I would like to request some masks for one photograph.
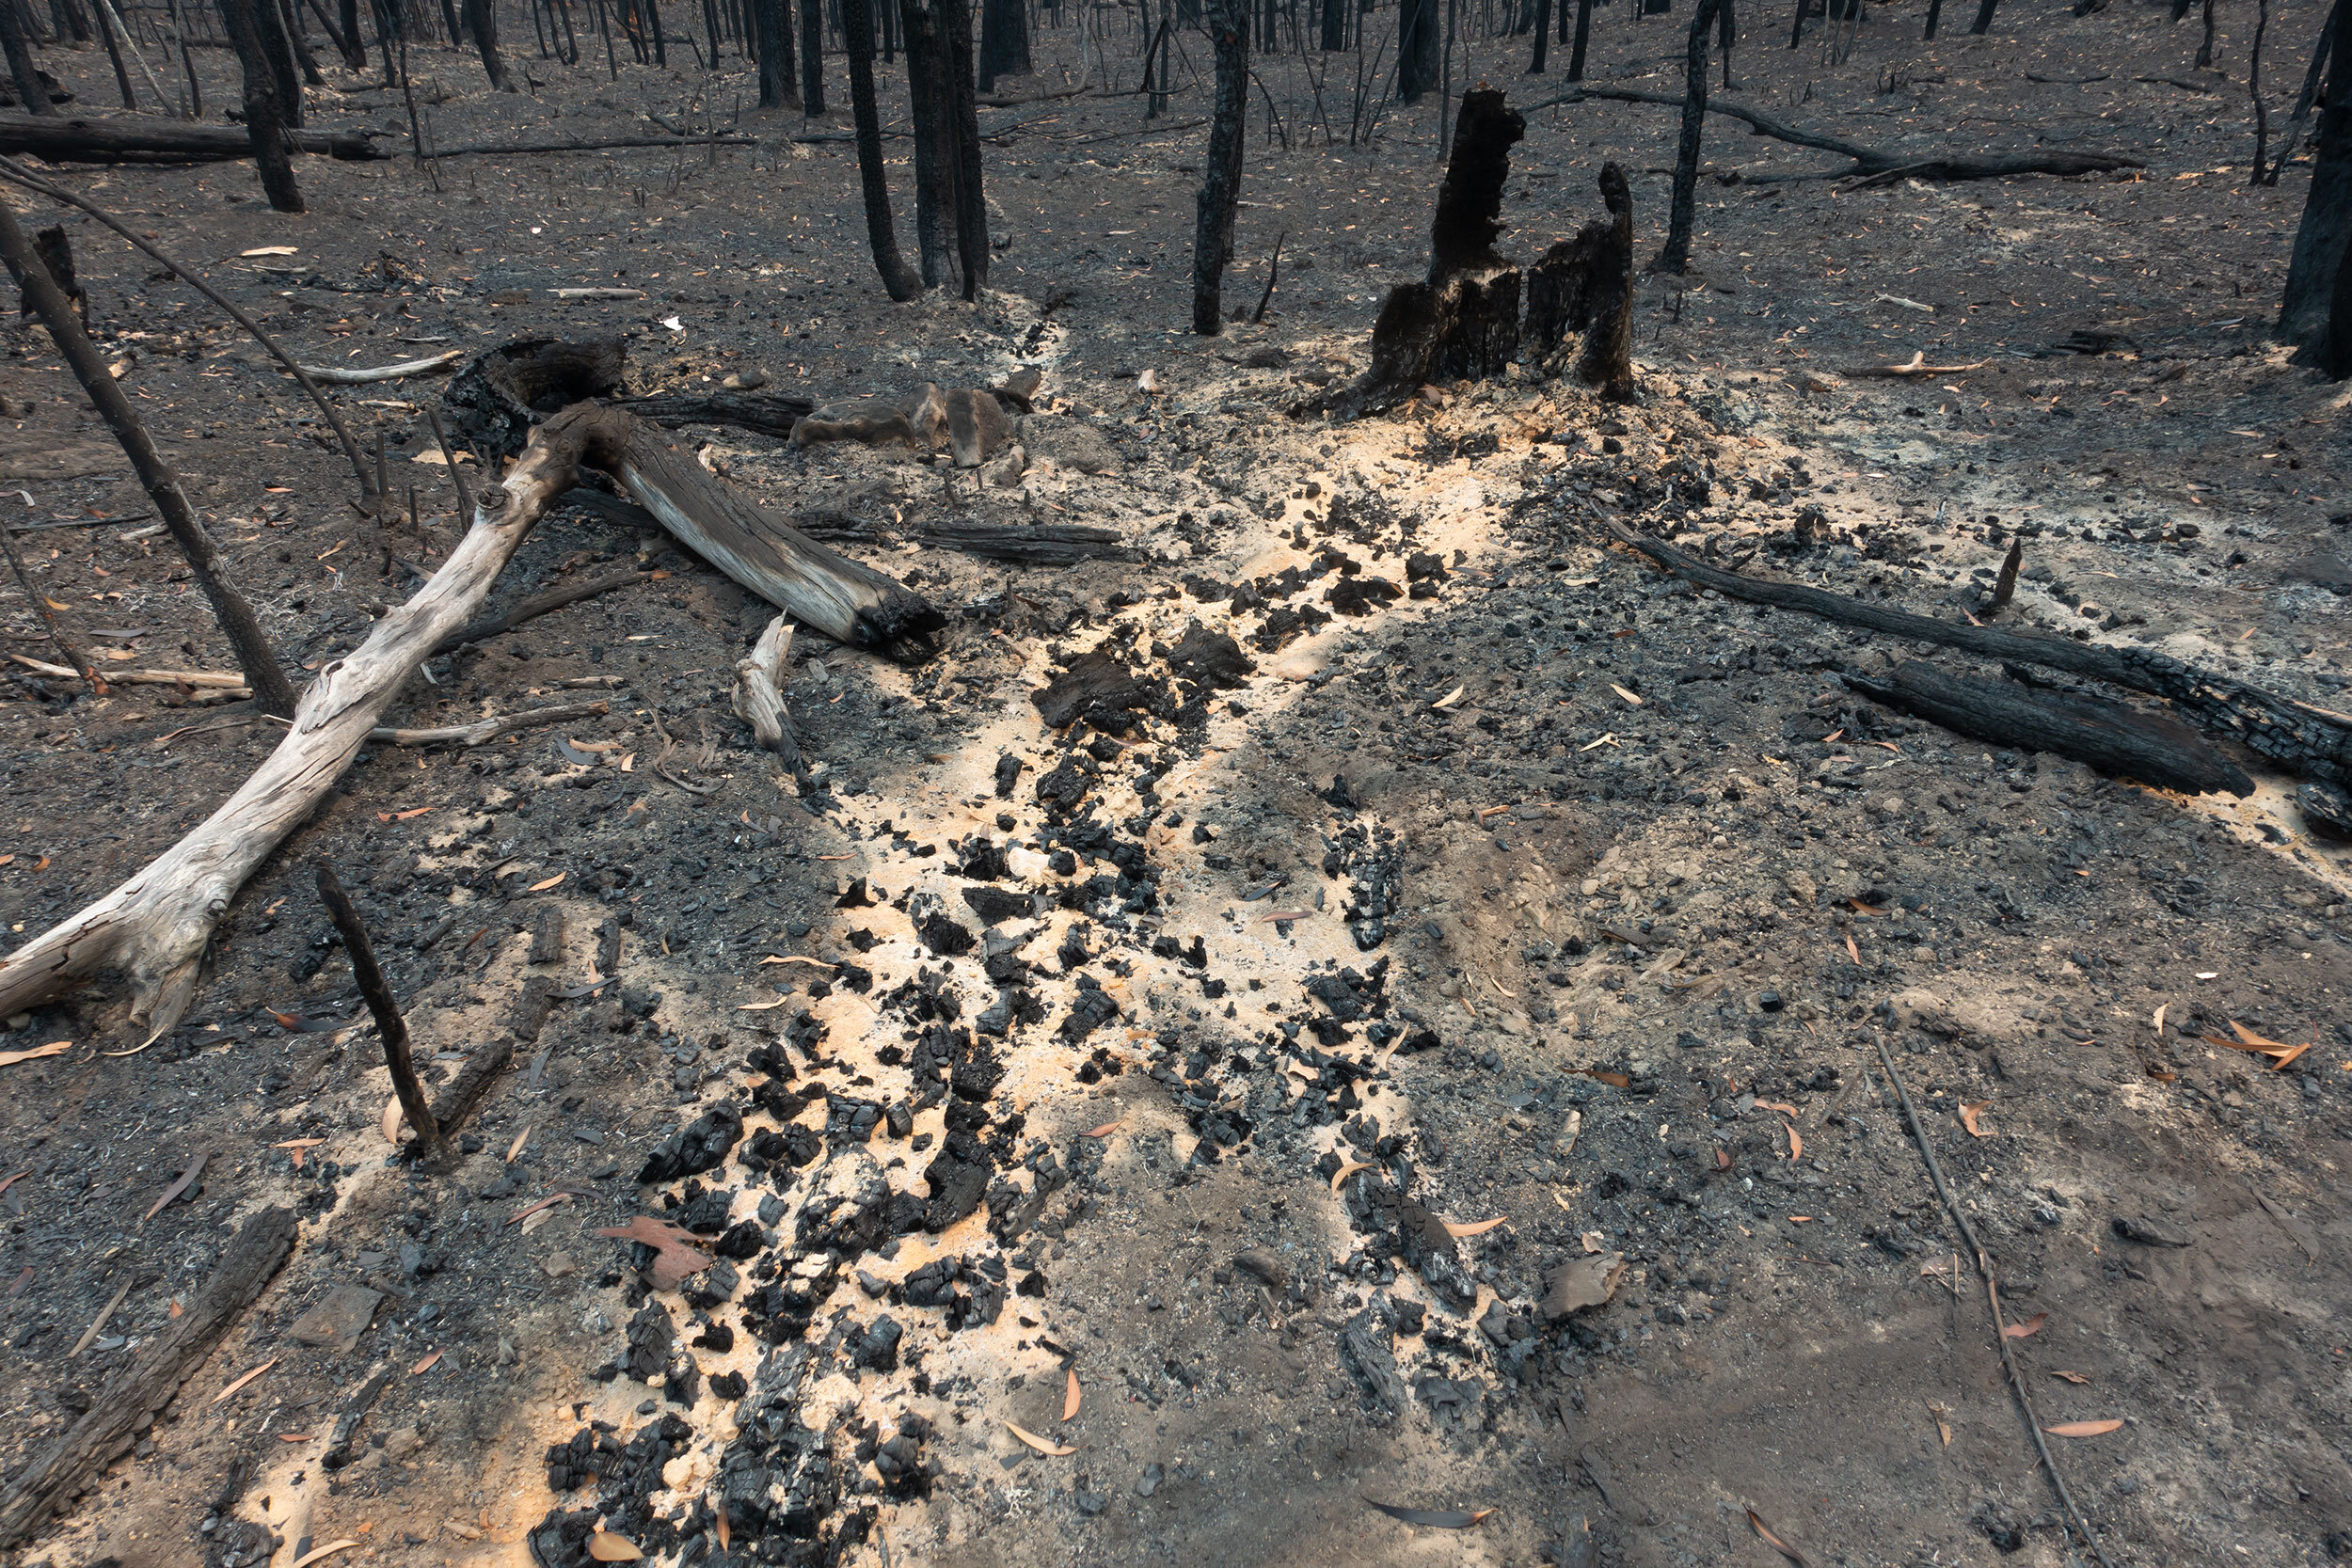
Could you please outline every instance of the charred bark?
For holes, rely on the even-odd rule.
[[[869,0],[841,0],[849,78],[864,208],[870,247],[888,296],[895,302],[910,302],[922,292],[921,280],[904,261],[898,247],[890,196],[882,151],[880,124],[872,74],[874,36]]]
[[[820,116],[825,109],[822,64],[823,32],[824,20],[821,0],[800,0],[801,34],[802,105],[803,116],[810,118]]]
[[[181,163],[239,160],[256,155],[250,130],[150,119],[84,119],[0,114],[0,155],[32,154],[56,163]],[[347,161],[373,161],[390,156],[365,135],[352,133],[282,132],[279,148]]]
[[[1319,406],[1351,416],[1394,406],[1429,382],[1481,378],[1497,373],[1518,354],[1521,275],[1493,249],[1502,227],[1499,211],[1512,148],[1525,136],[1525,119],[1497,89],[1480,87],[1464,94],[1447,173],[1441,185],[1432,224],[1432,263],[1427,280],[1399,286],[1391,292],[1373,328],[1370,368],[1355,384]]]
[[[753,0],[752,11],[756,36],[760,108],[799,107],[790,0]]]
[[[500,46],[495,11],[490,0],[464,0],[466,24],[473,37],[489,82],[494,90],[512,93],[518,90],[504,63]]]
[[[1193,328],[1197,335],[1215,336],[1222,332],[1221,285],[1223,269],[1231,261],[1242,169],[1248,85],[1248,21],[1243,0],[1216,0],[1206,17],[1216,53],[1216,95],[1206,160],[1197,198],[1194,270]]]
[[[956,279],[954,166],[946,112],[945,53],[938,14],[921,0],[899,0],[909,91],[916,195],[916,234],[921,282],[927,287],[952,286]]]
[[[1438,83],[1441,73],[1440,52],[1441,24],[1438,0],[1402,0],[1398,22],[1397,59],[1395,95],[1399,103],[1413,104]]]
[[[2298,346],[2297,358],[2339,379],[2352,374],[2352,4],[2338,4],[2333,12],[2324,104],[2314,132],[2315,152],[2310,187],[2292,253],[2279,326],[2280,337]]]
[[[974,43],[970,0],[937,0],[945,56],[943,119],[947,131],[954,184],[954,207],[959,260],[962,275],[962,297],[969,303],[987,283],[990,245],[974,77]]]
[[[1575,83],[1583,80],[1593,0],[1577,0],[1575,28],[1567,79]],[[1563,19],[1565,23],[1565,13],[1564,8]]]
[[[1585,225],[1573,239],[1555,244],[1529,272],[1525,335],[1539,356],[1551,356],[1571,332],[1584,334],[1575,372],[1581,379],[1616,400],[1629,399],[1634,391],[1629,355],[1633,296],[1633,241],[1629,185],[1622,167],[1611,162],[1599,172],[1598,182],[1609,216]]]
[[[1668,235],[1651,270],[1677,275],[1687,271],[1694,217],[1695,197],[1704,119],[1708,103],[1708,30],[1715,23],[1721,0],[1699,0],[1689,32],[1686,47],[1686,84],[1672,192]]]
[[[2109,646],[1994,627],[1952,624],[1802,585],[1770,581],[1714,567],[1664,542],[1613,525],[1614,536],[1678,577],[1734,599],[1792,610],[1902,639],[1931,642],[2009,662],[2056,670],[2165,699],[2205,731],[2245,746],[2286,770],[2339,785],[2352,784],[2352,716],[2335,713],[2179,660],[2150,648]]]
[[[4,49],[20,104],[31,115],[48,117],[57,113],[32,56],[30,43],[21,15],[12,0],[0,0],[0,49]]]
[[[1033,69],[1025,0],[982,0],[981,22],[977,66],[977,90],[981,93],[993,92],[998,77],[1032,74]]]
[[[287,113],[256,16],[262,0],[219,0],[219,10],[241,66],[247,136],[271,208],[287,214],[306,211],[293,172],[289,151]]]

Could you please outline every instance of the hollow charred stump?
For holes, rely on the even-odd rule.
[[[1525,338],[1538,357],[1550,357],[1573,332],[1584,334],[1575,369],[1579,378],[1616,400],[1629,399],[1634,392],[1629,354],[1633,295],[1633,241],[1629,184],[1622,167],[1613,162],[1604,166],[1597,179],[1609,217],[1587,224],[1574,238],[1555,244],[1528,272]]]
[[[1481,87],[1464,94],[1448,169],[1438,196],[1432,226],[1432,262],[1428,279],[1391,289],[1374,327],[1370,369],[1329,406],[1353,415],[1391,406],[1432,381],[1482,378],[1498,372],[1518,354],[1521,274],[1492,248],[1502,228],[1499,211],[1512,148],[1525,136],[1525,120],[1500,90]]]

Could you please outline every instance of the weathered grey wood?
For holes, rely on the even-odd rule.
[[[103,1467],[129,1450],[283,1265],[295,1236],[295,1218],[291,1209],[276,1207],[250,1215],[223,1250],[219,1260],[184,1311],[110,1380],[87,1411],[0,1496],[0,1549],[12,1548],[75,1500]]]
[[[899,582],[813,541],[703,468],[693,456],[658,428],[622,409],[587,410],[592,435],[584,461],[608,472],[675,536],[722,571],[786,612],[792,621],[847,644],[873,649],[896,659],[916,660],[931,653],[930,636],[946,623],[944,614]]]
[[[757,746],[778,754],[796,780],[804,773],[797,735],[782,696],[795,628],[787,617],[779,614],[767,626],[750,653],[736,665],[735,710],[752,729]]]
[[[449,633],[471,620],[499,573],[552,499],[574,482],[580,451],[600,411],[589,407],[548,421],[504,483],[484,487],[469,531],[417,595],[383,616],[352,653],[325,666],[299,697],[291,726],[274,752],[212,816],[144,869],[73,916],[0,959],[0,1014],[21,1011],[67,993],[103,971],[119,971],[130,980],[132,1020],[155,1038],[177,1022],[194,998],[200,961],[218,920],[249,875],[305,820],[362,747],[375,737],[378,719],[418,666]]]

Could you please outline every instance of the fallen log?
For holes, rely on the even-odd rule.
[[[185,1308],[113,1377],[86,1412],[0,1496],[0,1549],[11,1549],[72,1503],[105,1467],[132,1449],[222,1338],[276,1275],[290,1254],[296,1227],[293,1211],[276,1206],[249,1216],[223,1250],[218,1262]]]
[[[200,964],[217,919],[253,871],[304,820],[375,730],[381,712],[444,636],[469,621],[500,572],[550,501],[572,483],[596,412],[587,408],[581,418],[549,420],[504,483],[487,486],[478,499],[472,525],[438,572],[411,599],[389,611],[347,657],[326,664],[299,696],[288,733],[260,768],[202,823],[143,870],[75,915],[0,959],[0,1012],[20,1011],[63,994],[104,970],[120,970],[131,983],[131,1019],[155,1038],[177,1023],[193,999]]]
[[[1922,160],[1798,127],[1764,111],[1732,102],[1709,98],[1705,110],[1744,121],[1758,134],[1798,146],[1836,153],[1851,160],[1855,166],[1836,178],[1862,175],[1867,184],[1907,176],[1926,180],[1958,182],[2033,174],[2066,176],[2144,167],[2143,161],[2121,153],[2053,151],[2019,154],[1992,154],[1971,158],[1943,157]],[[1531,106],[1526,112],[1592,100],[1650,104],[1680,110],[1684,97],[1585,84],[1573,91]]]
[[[945,615],[902,585],[802,536],[707,473],[655,428],[622,411],[583,404],[539,424],[515,468],[476,497],[472,525],[440,569],[410,600],[384,615],[353,653],[324,667],[299,698],[289,732],[259,769],[198,828],[117,889],[0,960],[0,1017],[43,1004],[105,971],[120,971],[131,984],[131,1019],[154,1039],[176,1024],[190,1005],[214,927],[248,877],[304,821],[365,743],[377,738],[378,719],[411,674],[452,633],[469,624],[504,564],[549,505],[575,483],[583,461],[606,470],[691,547],[791,616],[842,641],[904,658],[923,657]]]
[[[2079,761],[2098,771],[2191,795],[2225,791],[2243,798],[2253,793],[2252,781],[2194,731],[2169,716],[2085,698],[2040,692],[2009,683],[1956,677],[1921,661],[1905,660],[1885,680],[1852,672],[1840,676],[1848,688],[1960,734],[2005,749],[2049,752]]]
[[[543,155],[580,151],[636,149],[701,148],[718,146],[758,146],[758,137],[737,135],[688,136],[620,136],[572,142],[546,142],[471,145],[428,150],[421,154],[424,159],[435,160],[469,155],[498,156]]]
[[[842,512],[826,510],[796,514],[792,525],[808,538],[832,543],[888,544],[903,539],[929,546],[952,549],[982,559],[1035,567],[1063,567],[1089,560],[1133,560],[1134,552],[1120,531],[1092,524],[1041,523],[1010,526],[953,519],[923,526],[910,533],[863,522]],[[648,532],[662,526],[650,512],[631,501],[582,487],[564,493],[558,504],[575,505],[612,522]]]
[[[2100,644],[1993,627],[1951,624],[1802,585],[1761,580],[1708,564],[1663,542],[1612,523],[1616,539],[1679,577],[1731,598],[1809,613],[1841,624],[1955,648],[1991,658],[2053,669],[2162,698],[2210,733],[2244,745],[2287,771],[2339,784],[2352,784],[2352,718],[2196,667],[2149,648]]]
[[[944,614],[894,579],[808,538],[715,477],[655,426],[622,409],[603,408],[596,413],[587,461],[611,474],[630,498],[645,507],[680,542],[785,612],[796,623],[846,644],[874,649],[898,661],[917,661],[933,652],[930,636],[946,624]]]
[[[788,440],[799,422],[813,411],[810,401],[774,394],[722,393],[707,394],[662,394],[614,399],[615,405],[665,425],[692,424],[724,425]]]
[[[32,154],[53,163],[173,163],[242,160],[253,156],[248,131],[239,126],[216,127],[183,121],[127,117],[102,119],[49,118],[0,113],[0,154]],[[391,152],[376,146],[370,134],[292,131],[288,139],[295,151],[330,156],[341,161],[389,160]]]

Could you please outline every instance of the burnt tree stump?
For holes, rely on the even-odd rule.
[[[1463,96],[1449,167],[1438,195],[1432,228],[1432,261],[1428,279],[1391,289],[1373,330],[1371,365],[1362,377],[1321,406],[1351,417],[1393,406],[1431,382],[1481,378],[1500,372],[1518,354],[1521,273],[1495,251],[1502,187],[1509,171],[1510,150],[1525,135],[1525,119],[1497,88],[1477,88]]]
[[[1572,333],[1584,337],[1575,370],[1581,379],[1620,401],[1634,395],[1629,354],[1633,295],[1633,243],[1629,184],[1621,166],[1613,162],[1604,166],[1597,179],[1609,217],[1586,224],[1573,238],[1554,244],[1528,273],[1525,335],[1537,356],[1549,359]]]

